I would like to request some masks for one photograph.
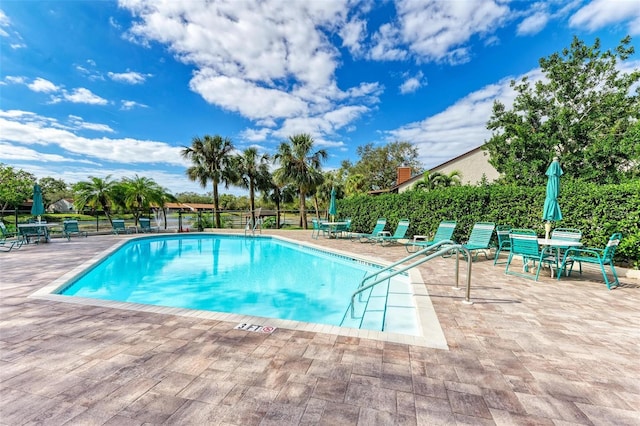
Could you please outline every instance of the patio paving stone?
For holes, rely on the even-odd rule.
[[[622,286],[609,292],[597,270],[586,268],[583,274],[555,280],[544,270],[538,282],[504,274],[504,269],[483,258],[473,263],[471,297],[473,305],[463,304],[465,291],[454,287],[453,260],[439,258],[418,267],[450,349],[446,350],[357,337],[280,327],[269,335],[233,329],[237,323],[224,316],[212,318],[182,316],[169,309],[160,313],[108,307],[30,298],[30,295],[128,236],[109,235],[70,240],[54,239],[50,244],[30,245],[0,255],[0,425],[327,425],[640,425],[640,282],[621,277]],[[392,262],[407,255],[402,246],[383,247],[337,239],[311,239],[311,231],[266,231],[289,239]]]

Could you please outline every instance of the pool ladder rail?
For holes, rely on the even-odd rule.
[[[378,285],[386,282],[387,289],[385,292],[388,296],[388,291],[390,279],[395,276],[404,273],[413,268],[425,262],[441,256],[455,254],[456,261],[455,284],[455,289],[461,289],[458,285],[459,281],[459,253],[463,251],[464,257],[467,261],[466,288],[466,294],[463,303],[472,304],[470,297],[472,257],[470,251],[461,244],[457,244],[450,240],[444,240],[414,253],[371,274],[365,275],[358,287],[358,289],[353,292],[349,306],[340,325],[345,325],[345,321],[349,319],[354,320],[360,320],[357,328],[361,328],[367,314],[374,287]],[[361,313],[356,314],[356,296],[358,296],[358,302],[365,305]],[[366,300],[362,300],[362,295],[366,290],[371,290]],[[409,264],[403,265],[404,263],[424,255],[425,256]],[[381,331],[384,331],[385,317],[383,313],[382,318]],[[350,318],[347,317],[350,312]]]
[[[260,207],[254,211],[254,215],[250,216],[245,226],[244,233],[245,237],[249,235],[253,236],[257,233],[261,234],[262,228],[262,218],[260,217],[261,209]],[[255,217],[255,222],[253,221]]]

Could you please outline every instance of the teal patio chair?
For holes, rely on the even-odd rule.
[[[416,235],[412,241],[408,241],[405,245],[406,251],[412,253],[442,241],[451,240],[457,224],[456,221],[441,221],[432,240],[428,241],[427,242],[426,237],[422,236]]]
[[[35,243],[39,243],[43,238],[46,242],[48,239],[48,234],[47,229],[37,225],[30,223],[20,225],[18,228],[20,235],[24,243],[28,244]]]
[[[373,238],[375,242],[378,242],[382,245],[387,245],[391,244],[396,243],[401,239],[405,239],[405,236],[409,227],[410,222],[409,219],[400,219],[396,228],[393,235],[385,235],[383,231],[379,236]]]
[[[321,233],[324,237],[328,235],[328,227],[322,224],[320,220],[316,218],[313,218],[312,221],[313,230],[312,231],[312,238],[317,240]]]
[[[79,230],[79,225],[77,220],[65,220],[63,223],[63,235],[69,242],[72,235],[88,237],[88,232]]]
[[[498,264],[506,264],[506,260],[503,262],[499,262],[499,257],[502,251],[510,252],[511,243],[509,234],[511,230],[511,226],[505,225],[497,225],[496,228],[497,241],[498,245],[494,257],[494,266]]]
[[[139,222],[141,231],[145,233],[155,232],[159,232],[159,227],[152,227],[150,223],[150,219],[148,218],[139,218]]]
[[[582,237],[582,233],[580,230],[571,228],[555,228],[551,233],[550,239],[554,239],[563,240],[575,242],[579,242]],[[566,251],[570,247],[556,246],[557,251],[556,254],[557,254],[559,263],[561,262]],[[569,259],[567,263],[573,263],[573,259]],[[580,271],[582,271],[582,267],[580,263]]]
[[[362,243],[366,242],[370,242],[374,241],[374,237],[378,236],[383,232],[386,225],[386,218],[380,218],[376,220],[376,224],[371,232],[372,233],[351,233],[351,240],[357,239]]]
[[[516,275],[527,278],[538,280],[541,267],[544,264],[548,264],[551,268],[555,267],[558,272],[558,261],[556,255],[551,247],[539,247],[537,235],[535,231],[530,229],[512,229],[510,233],[511,247],[505,271],[505,274]],[[523,272],[517,272],[509,270],[512,261],[515,256],[521,256],[523,265]],[[531,260],[535,267],[537,262],[535,274],[535,278],[524,272],[528,272],[528,265]]]
[[[604,249],[594,248],[587,248],[569,247],[565,252],[561,266],[559,271],[564,271],[569,262],[571,266],[567,275],[571,274],[575,262],[580,263],[580,273],[582,273],[582,262],[599,265],[606,285],[609,290],[613,287],[619,286],[619,280],[614,265],[614,259],[615,251],[622,238],[622,233],[613,233]],[[608,263],[613,276],[613,282],[609,282],[604,266]],[[562,274],[558,273],[558,280]]]
[[[462,245],[471,252],[473,257],[472,260],[476,260],[480,251],[482,252],[487,260],[489,259],[487,252],[491,247],[491,239],[495,228],[495,224],[491,222],[478,222],[474,224],[468,241]]]
[[[337,225],[334,231],[336,238],[339,236],[342,237],[349,238],[350,236],[351,222],[352,222],[351,218],[348,218],[344,220],[344,225]]]

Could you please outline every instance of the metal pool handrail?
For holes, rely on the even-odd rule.
[[[450,240],[444,240],[408,256],[370,275],[365,276],[359,285],[357,290],[352,294],[350,306],[352,318],[355,314],[354,302],[357,295],[368,289],[410,269],[430,260],[448,253],[455,251],[456,255],[456,288],[458,288],[459,266],[458,253],[462,251],[465,252],[465,258],[467,261],[467,281],[465,303],[472,304],[470,297],[471,271],[471,252],[461,244],[457,244]],[[432,251],[434,252],[427,255],[423,258],[395,270],[393,268],[402,264],[418,256],[426,254]],[[369,279],[377,276],[382,272],[390,271],[390,273],[368,284],[364,285]]]

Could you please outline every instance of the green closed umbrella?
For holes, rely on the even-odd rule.
[[[43,201],[43,197],[41,187],[37,184],[35,184],[34,187],[32,199],[33,201],[32,203],[31,214],[38,217],[38,222],[40,222],[40,216],[45,213],[45,210]]]
[[[546,195],[543,210],[542,219],[547,221],[545,225],[545,238],[549,239],[549,235],[551,228],[551,221],[558,221],[562,219],[562,213],[558,202],[558,198],[560,191],[560,177],[563,173],[557,157],[555,157],[545,173],[548,178],[546,190]]]
[[[335,188],[332,188],[331,193],[330,203],[328,211],[328,214],[334,218],[337,214],[336,199],[336,193]]]

